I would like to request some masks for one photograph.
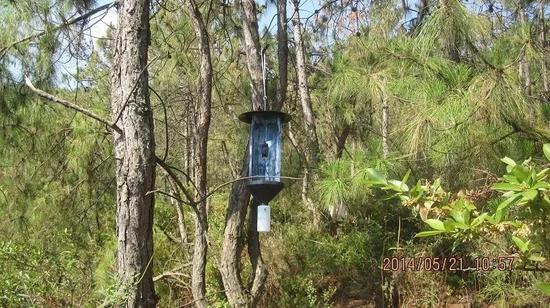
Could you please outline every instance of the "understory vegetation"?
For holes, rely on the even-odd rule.
[[[147,55],[135,82],[122,82],[130,91],[118,116],[113,110],[114,67],[125,59],[115,45],[117,20],[103,34],[94,34],[94,25],[134,1],[125,0],[71,24],[75,17],[109,3],[105,1],[0,1],[0,307],[124,307],[142,281],[151,280],[159,307],[448,307],[550,307],[550,47],[548,40],[550,2],[542,0],[301,1],[289,1],[286,21],[288,68],[281,69],[281,34],[274,29],[280,2],[147,0]],[[134,115],[151,114],[155,165],[152,185],[138,200],[153,196],[152,256],[141,261],[146,268],[129,274],[121,273],[120,237],[120,189],[140,181],[119,182],[122,147],[129,152],[133,145],[116,145],[117,135],[137,136],[146,130],[129,131],[117,120],[136,121]],[[271,203],[271,233],[255,233],[253,202],[239,196],[239,178],[247,175],[245,162],[249,125],[238,120],[239,114],[254,109],[265,93],[269,109],[284,111],[293,117],[284,127],[281,171],[285,187]],[[255,24],[258,60],[265,52],[266,88],[259,90],[248,39],[247,8],[260,20]],[[136,87],[151,107],[123,116]],[[228,288],[229,264],[237,274],[238,287],[248,303],[241,306]],[[200,297],[198,241],[205,237],[204,298]],[[108,125],[59,101],[69,101],[113,125]],[[232,230],[233,204],[242,199],[236,226]],[[206,27],[207,60],[197,19]],[[205,82],[205,63],[211,63],[210,89]],[[299,65],[301,44],[305,53],[306,67]],[[461,259],[459,269],[449,269],[450,260]],[[235,262],[226,261],[227,251],[235,253]],[[299,5],[300,23],[293,22]],[[139,157],[136,170],[146,162]]]

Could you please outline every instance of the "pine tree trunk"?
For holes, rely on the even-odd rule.
[[[241,4],[243,12],[242,16],[243,22],[243,34],[248,71],[250,75],[252,84],[251,90],[252,94],[252,104],[253,110],[263,110],[263,95],[264,97],[263,89],[262,68],[260,44],[259,40],[257,16],[256,17],[257,12],[254,0],[242,0]]]
[[[187,126],[186,145],[187,167],[187,173],[191,179],[195,178],[195,174],[194,157],[196,157],[195,152],[196,148],[195,143],[196,139],[194,136],[194,131],[196,126],[195,122],[196,118],[195,105],[195,101],[192,94],[190,98],[187,103],[187,115],[186,122]]]
[[[227,212],[220,264],[220,270],[225,290],[230,306],[235,307],[249,307],[260,297],[265,279],[266,271],[265,267],[255,267],[259,270],[252,274],[252,287],[250,291],[244,286],[240,276],[241,268],[242,237],[247,208],[249,204],[250,194],[246,188],[246,181],[237,181],[232,186]],[[241,5],[243,12],[242,16],[243,22],[243,34],[248,71],[251,78],[252,91],[252,110],[263,110],[263,90],[262,71],[256,7],[254,0],[242,0]],[[253,254],[251,260],[261,259],[261,254],[259,238],[252,236],[248,243],[254,247]],[[240,177],[248,176],[248,154],[246,150],[241,165]],[[248,231],[257,233],[255,229]]]
[[[529,63],[527,59],[525,50],[521,56],[519,64],[519,74],[520,80],[523,84],[523,87],[526,94],[531,95],[531,79]],[[520,22],[522,23],[522,26],[526,26],[527,22],[527,17],[526,19],[525,11],[523,7],[518,10]]]
[[[337,137],[337,141],[335,147],[335,159],[340,159],[342,156],[345,146],[347,139],[351,131],[351,125],[347,124],[345,124],[340,135]]]
[[[382,106],[382,139],[383,157],[386,159],[389,153],[388,133],[389,119],[389,107],[386,99],[383,98],[382,101],[383,105]]]
[[[286,18],[286,0],[277,0],[277,24],[278,62],[278,83],[277,100],[273,106],[273,110],[281,110],[287,97],[288,75],[288,40]]]
[[[220,261],[220,271],[226,295],[229,303],[231,307],[247,307],[248,299],[240,277],[243,226],[246,214],[246,208],[251,195],[246,188],[246,181],[237,181],[232,185],[226,217],[224,236]],[[248,176],[247,161],[249,157],[245,153],[242,163],[242,168],[240,173],[240,177]]]
[[[293,13],[292,17],[294,40],[296,52],[296,66],[298,85],[298,90],[304,118],[306,136],[305,155],[306,164],[304,172],[304,178],[302,184],[302,200],[307,207],[312,212],[314,225],[318,227],[319,216],[315,207],[309,195],[311,183],[315,181],[315,175],[312,171],[318,164],[319,145],[316,130],[315,117],[313,113],[308,84],[307,75],[305,48],[303,39],[298,0],[291,0],[293,8]]]
[[[543,56],[542,59],[542,68],[541,68],[543,79],[543,85],[544,91],[547,96],[550,95],[550,81],[548,75],[548,59],[550,55],[548,52],[548,44],[546,38],[546,30],[547,32],[546,25],[544,16],[545,10],[545,4],[549,1],[542,1],[540,2],[539,10],[541,29],[540,38],[542,49]]]
[[[299,9],[299,4],[298,0],[292,0],[293,10],[292,20],[294,31],[294,41],[296,50],[296,54],[298,87],[304,120],[307,138],[306,157],[308,166],[314,169],[318,162],[318,154],[319,148],[316,129],[315,119],[312,108],[307,78],[306,64],[305,47],[303,40]]]
[[[194,32],[198,39],[200,63],[200,80],[199,93],[200,97],[195,114],[196,118],[196,124],[193,131],[194,145],[194,182],[198,190],[197,199],[202,201],[197,204],[197,213],[195,216],[195,233],[192,278],[192,282],[191,287],[196,307],[207,307],[206,298],[206,290],[205,273],[207,258],[207,236],[208,228],[207,205],[206,199],[207,191],[207,155],[208,135],[211,118],[211,107],[212,77],[213,73],[210,50],[209,35],[201,13],[197,5],[194,0],[186,0],[183,4],[187,12],[191,19]]]
[[[259,239],[259,234],[257,231],[257,211],[259,203],[253,199],[250,203],[250,207],[248,216],[249,220],[247,242],[248,240],[248,253],[250,257],[251,265],[251,269],[254,274],[254,278],[250,290],[250,298],[249,303],[251,307],[256,307],[264,288],[267,277],[267,272],[261,253],[261,249]]]
[[[122,129],[121,133],[113,132],[115,148],[117,193],[117,232],[118,242],[117,263],[119,277],[130,286],[126,307],[155,307],[156,298],[153,286],[152,273],[153,241],[152,236],[154,195],[146,193],[154,189],[155,175],[155,148],[152,111],[149,99],[147,63],[148,59],[149,27],[149,0],[122,0],[119,4],[118,29],[117,27],[113,56],[113,64],[111,96],[111,109],[113,121]]]

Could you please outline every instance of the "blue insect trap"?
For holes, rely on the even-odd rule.
[[[290,120],[290,116],[286,113],[275,111],[252,111],[240,115],[239,119],[244,122],[250,124],[250,132],[248,146],[248,178],[247,188],[255,199],[261,204],[258,208],[258,217],[257,232],[266,232],[270,231],[270,209],[267,203],[273,199],[284,187],[280,177],[281,169],[282,135],[283,124]]]

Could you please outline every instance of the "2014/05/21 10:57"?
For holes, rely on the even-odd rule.
[[[426,257],[385,257],[382,261],[382,270],[385,271],[487,271],[496,269],[502,271],[512,271],[515,257],[511,256],[485,257],[468,258],[460,257],[440,257],[428,256]]]

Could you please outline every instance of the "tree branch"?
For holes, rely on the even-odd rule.
[[[65,107],[81,113],[111,128],[119,133],[122,133],[122,131],[119,127],[98,115],[88,110],[70,102],[35,87],[27,76],[25,76],[25,82],[28,88],[33,92],[42,98],[47,100],[61,105]]]
[[[158,193],[164,195],[173,199],[184,204],[191,205],[190,202],[185,201],[178,197],[174,195],[164,191],[161,189],[154,189],[156,190],[149,191],[145,194],[146,196],[151,194]]]
[[[149,85],[149,89],[156,95],[160,102],[163,108],[164,115],[165,133],[165,147],[163,156],[162,161],[166,161],[168,155],[169,143],[169,131],[168,127],[167,110],[166,105],[164,101],[160,95],[159,95],[155,89],[150,86]]]
[[[177,176],[171,169],[171,168],[167,163],[160,159],[161,158],[156,157],[156,161],[159,166],[165,171],[170,178],[172,178],[178,187],[188,200],[190,202],[183,202],[191,206],[195,212],[197,214],[197,210],[196,206],[197,202],[194,201],[194,199],[191,194],[186,188]],[[179,201],[184,201],[180,199]],[[170,197],[174,197],[172,196],[170,195]],[[177,200],[180,198],[176,199]]]
[[[145,194],[148,195],[154,193],[158,193],[169,197],[175,200],[185,204],[189,205],[194,208],[196,204],[203,202],[215,193],[215,192],[228,185],[239,181],[256,178],[264,178],[264,176],[252,176],[240,177],[221,184],[215,187],[211,190],[202,198],[198,200],[191,199],[191,194],[186,190],[181,182],[173,172],[174,171],[169,170],[172,168],[159,158],[157,156],[157,164],[159,164],[176,183],[179,189],[181,189],[184,194],[189,201],[185,201],[180,198],[176,196],[166,192],[160,189],[156,189],[148,192]],[[282,179],[299,180],[303,180],[304,178],[284,176],[278,176]]]
[[[248,176],[244,177],[241,177],[228,181],[217,186],[211,190],[202,198],[195,203],[199,203],[204,201],[212,195],[218,190],[230,184],[240,181],[248,179],[260,178],[264,178],[264,176]],[[302,180],[305,178],[294,177],[284,176],[280,176],[278,177],[282,179],[298,180]]]
[[[50,31],[56,31],[60,29],[64,28],[81,21],[101,11],[110,9],[112,7],[118,4],[118,1],[113,1],[113,2],[103,5],[88,12],[84,14],[74,18],[62,24],[55,27]],[[35,38],[41,37],[48,32],[44,29],[43,31],[27,36],[19,40],[12,43],[11,44],[0,49],[0,59],[4,57],[8,50],[19,44]]]
[[[153,278],[153,281],[157,281],[161,279],[173,276],[182,276],[188,278],[189,278],[189,275],[179,272],[178,271],[186,267],[188,267],[192,265],[192,263],[186,263],[188,264],[184,264],[170,271],[164,272]]]

